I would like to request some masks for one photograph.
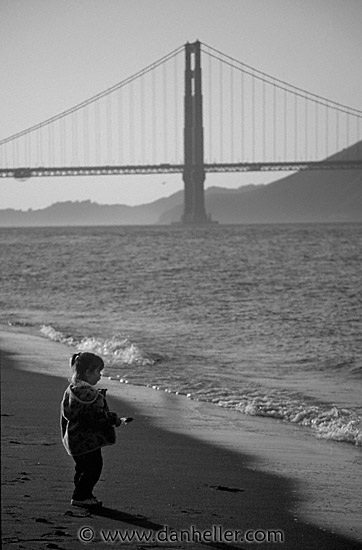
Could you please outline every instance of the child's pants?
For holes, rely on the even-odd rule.
[[[75,500],[83,500],[92,498],[92,492],[95,485],[98,481],[100,477],[103,465],[103,461],[101,451],[100,449],[84,454],[73,457],[75,464],[75,470],[74,483],[75,487],[72,498]]]

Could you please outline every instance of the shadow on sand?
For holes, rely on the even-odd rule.
[[[299,488],[292,479],[262,471],[253,455],[227,449],[191,436],[173,432],[157,427],[127,402],[109,397],[111,409],[136,418],[126,433],[119,431],[117,444],[105,450],[104,478],[97,488],[101,499],[114,504],[112,508],[101,508],[91,513],[106,518],[102,527],[115,521],[123,524],[122,530],[128,525],[155,532],[165,528],[183,530],[194,527],[200,530],[209,530],[214,526],[242,531],[249,530],[282,530],[286,541],[280,546],[275,543],[250,544],[228,541],[238,547],[247,550],[278,548],[285,550],[362,550],[362,543],[306,522],[294,513]],[[2,379],[8,391],[3,395],[2,412],[8,415],[16,414],[8,427],[9,439],[16,429],[20,436],[35,426],[48,441],[60,441],[55,445],[47,447],[46,453],[41,445],[17,449],[16,468],[24,469],[21,461],[27,460],[27,468],[34,475],[33,498],[45,515],[49,501],[49,521],[56,521],[59,507],[44,495],[44,486],[40,482],[39,463],[47,488],[53,484],[53,490],[62,506],[66,492],[71,489],[73,463],[65,457],[57,430],[59,422],[59,405],[66,383],[65,379],[20,371],[10,371],[2,373]],[[204,545],[218,548],[233,548],[218,540]],[[23,512],[24,518],[32,515],[34,505],[31,501]],[[69,525],[76,527],[85,517],[79,517],[74,525],[75,517],[69,517]],[[16,383],[16,392],[9,391]],[[167,547],[180,548],[176,543]],[[188,548],[193,549],[193,544],[184,544]],[[125,508],[128,513],[113,508]],[[9,499],[14,498],[10,488]]]

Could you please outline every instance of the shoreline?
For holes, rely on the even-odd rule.
[[[346,454],[341,444],[308,438],[296,427],[280,427],[276,422],[234,414],[217,407],[142,387],[121,384],[105,378],[99,384],[109,388],[110,407],[123,415],[134,416],[135,422],[119,431],[116,445],[104,449],[105,467],[96,493],[106,506],[100,514],[80,511],[69,506],[69,496],[72,488],[73,462],[62,447],[59,432],[59,404],[67,382],[70,348],[17,330],[0,330],[2,393],[3,543],[16,550],[22,547],[39,548],[39,542],[56,545],[51,548],[78,548],[82,545],[77,538],[77,529],[86,523],[98,533],[102,529],[162,528],[187,529],[192,525],[199,529],[210,529],[216,525],[226,529],[282,529],[285,535],[285,550],[339,549],[362,548],[362,529],[359,523],[360,490],[356,487],[361,456],[358,448],[351,453],[349,462],[340,463]],[[51,362],[57,376],[42,374]],[[191,543],[181,545],[173,543],[172,548],[192,548]],[[261,544],[246,544],[248,548],[259,548]],[[140,544],[132,543],[128,547],[141,548]],[[322,467],[325,471],[321,478],[317,473]],[[264,543],[265,548],[277,545]],[[241,549],[246,545],[233,544]]]

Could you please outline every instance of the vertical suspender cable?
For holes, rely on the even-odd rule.
[[[23,137],[23,166],[29,166],[28,161],[28,153],[27,146],[28,148],[27,142],[28,138],[26,133]]]
[[[134,129],[135,131],[134,122],[134,86],[132,81],[129,86],[129,124],[130,140],[129,163],[132,164],[134,163],[134,156],[135,138]]]
[[[242,162],[245,162],[245,97],[244,88],[245,90],[244,83],[244,71],[241,71],[241,158]]]
[[[40,129],[40,163],[42,167],[44,164],[44,155],[43,142],[44,144],[43,135],[44,127]]]
[[[152,72],[152,159],[151,163],[156,165],[157,138],[157,128],[156,123],[157,119],[156,98],[156,72],[154,69]]]
[[[1,161],[1,165],[5,168],[7,168],[6,157],[6,150],[7,144],[3,144],[1,147],[1,155],[0,157]]]
[[[54,160],[54,151],[55,147],[54,138],[54,126],[55,125],[51,124],[48,126],[49,132],[48,138],[49,148],[49,163],[50,167],[55,165]]]
[[[100,124],[100,102],[99,100],[95,102],[95,141],[96,165],[98,166],[100,165],[101,151],[101,145]]]
[[[361,120],[360,117],[356,117],[357,125],[357,141],[359,144],[359,148],[361,153],[362,151],[362,145],[360,141],[360,135],[361,137],[360,130],[360,124]]]
[[[27,132],[24,137],[24,158],[25,166],[26,166],[30,167],[30,163],[29,146],[29,135]]]
[[[29,135],[27,132],[24,136],[24,166],[30,167],[30,163],[29,144]],[[5,149],[6,145],[5,147],[4,145],[4,151]]]
[[[113,163],[112,154],[113,145],[112,140],[112,98],[111,94],[107,94],[106,105],[106,123],[107,145],[107,162],[110,166]]]
[[[173,133],[175,141],[174,160],[175,163],[179,163],[179,147],[180,131],[178,121],[178,111],[179,107],[178,96],[179,87],[178,68],[178,56],[174,56],[174,107],[173,105],[174,112],[174,129]]]
[[[89,126],[88,111],[88,107],[87,107],[83,109],[83,149],[84,165],[88,167],[89,159]]]
[[[28,135],[27,133],[22,136],[21,157],[21,162],[22,166],[26,167],[30,167],[30,165],[28,159]],[[5,150],[5,146],[1,146],[3,147],[0,147],[0,158],[1,160],[1,155],[4,150]]]
[[[30,149],[31,151],[31,146],[30,141],[31,137],[29,133],[27,133],[25,137],[26,139],[26,165],[30,167],[31,165],[31,154]]]
[[[263,136],[263,162],[265,162],[266,158],[266,84],[264,79],[262,84],[263,88],[263,105],[262,109],[263,117],[263,123],[262,128]]]
[[[20,166],[19,165],[19,140],[14,140],[13,160],[13,165],[16,167]]]
[[[28,163],[29,167],[31,166],[32,162],[32,135],[31,133],[27,133],[27,149]]]
[[[167,113],[168,108],[167,95],[167,64],[163,62],[163,96],[162,100],[163,108],[163,140],[164,158],[164,162],[167,163],[167,156],[168,152],[167,141],[168,120]]]
[[[349,148],[350,142],[350,126],[349,113],[347,113],[346,121],[347,139],[347,148]]]
[[[141,77],[140,82],[140,100],[141,104],[140,109],[140,130],[141,134],[140,138],[141,144],[140,158],[139,163],[146,165],[145,152],[145,92],[144,88],[145,84],[145,77]]]
[[[122,89],[119,89],[117,96],[117,104],[118,124],[117,123],[118,140],[117,162],[120,166],[123,162],[123,110],[122,93]]]
[[[21,145],[22,143],[20,137],[18,140],[17,138],[15,145],[14,144],[13,161],[13,166],[15,167],[19,167],[21,164]],[[1,162],[0,165],[1,167]]]
[[[233,69],[230,65],[230,141],[230,153],[231,157],[229,161],[234,162],[234,90],[233,73]]]
[[[209,56],[209,60],[208,91],[209,98],[208,105],[208,131],[209,153],[209,162],[212,163],[213,161],[213,153],[212,130],[212,126],[213,104],[213,100],[212,93],[213,89],[212,76],[212,58],[213,57]]]
[[[305,143],[305,159],[307,162],[308,158],[308,100],[306,94],[305,95],[304,101],[305,115],[305,122],[304,120],[305,128],[305,133],[304,131],[305,137],[304,136]]]
[[[44,142],[44,131],[45,127],[44,127],[40,129],[40,158],[41,166],[44,166],[45,155]]]
[[[39,130],[35,132],[36,138],[36,166],[39,167],[40,165],[40,135]]]
[[[40,166],[41,164],[41,129],[37,130],[39,131],[36,131],[37,152],[37,163],[36,161],[37,166]]]
[[[285,88],[284,93],[284,161],[287,161],[287,114],[287,91]]]
[[[65,117],[62,117],[61,122],[61,165],[63,166],[65,165],[66,147],[66,135],[65,137],[66,131],[66,121]]]
[[[22,145],[20,140],[17,140],[17,163],[19,167],[21,164],[21,159],[22,149],[21,145]]]
[[[294,123],[293,127],[294,133],[293,139],[294,143],[293,149],[294,147],[294,160],[297,161],[298,159],[298,100],[296,93],[291,95],[292,99],[294,95],[294,111],[292,116],[293,116]]]
[[[220,162],[223,162],[223,65],[221,61],[219,63],[219,81],[220,91],[219,95],[220,109],[219,113],[220,119],[220,139],[219,144],[220,142]]]
[[[7,153],[6,155],[7,145],[9,144],[5,143],[7,144],[2,145],[1,151],[2,149],[2,154],[1,158],[4,168],[8,168],[7,159]]]
[[[324,156],[328,157],[329,153],[329,115],[328,104],[326,104],[326,155]]]
[[[251,97],[252,103],[252,161],[255,162],[255,79],[253,75],[252,77],[252,99]]]
[[[78,149],[77,144],[77,112],[75,112],[71,115],[72,121],[72,154],[71,161],[73,165],[77,165],[77,153]]]
[[[315,145],[316,149],[315,153],[316,157],[315,159],[317,162],[318,158],[318,126],[319,122],[318,117],[318,104],[316,101],[315,106],[315,127],[316,131],[315,136]]]
[[[20,165],[24,166],[24,167],[26,166],[25,159],[25,136],[22,136],[20,139],[20,145],[21,143],[19,162],[20,160]],[[1,153],[2,149],[0,146],[0,164],[1,162]]]
[[[46,128],[46,137],[44,149],[44,160],[45,166],[52,166],[51,159],[50,160],[51,136],[51,124],[48,124]]]
[[[276,91],[277,89],[275,83],[273,85],[273,144],[274,158],[274,162],[278,161],[277,160],[276,150],[277,136],[277,96]]]

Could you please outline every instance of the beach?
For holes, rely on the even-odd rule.
[[[85,511],[69,506],[72,489],[73,462],[63,449],[59,434],[59,404],[67,384],[69,347],[17,329],[5,327],[1,332],[2,424],[2,519],[4,547],[15,549],[61,548],[102,547],[113,536],[113,544],[136,548],[195,548],[208,547],[267,548],[336,550],[362,548],[362,528],[360,520],[360,479],[361,453],[359,448],[344,450],[344,445],[308,437],[293,425],[294,435],[278,429],[278,424],[262,418],[251,418],[235,413],[234,421],[221,408],[146,388],[123,384],[119,399],[119,381],[102,379],[98,386],[108,388],[110,408],[121,415],[134,417],[133,424],[119,429],[116,445],[104,449],[104,469],[96,493],[105,505],[97,511]],[[126,534],[134,539],[123,543],[120,538]],[[153,536],[150,541],[142,541],[136,537]],[[51,363],[53,375],[44,375]]]

